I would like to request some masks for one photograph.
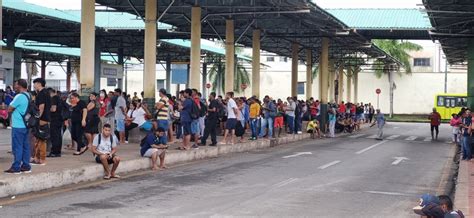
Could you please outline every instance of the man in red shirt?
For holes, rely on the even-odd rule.
[[[440,114],[436,111],[436,108],[433,108],[433,111],[429,116],[431,127],[431,132],[432,140],[438,140],[439,128],[440,123],[441,125],[441,118]],[[434,135],[434,130],[436,130],[436,138]]]
[[[339,112],[339,113],[344,114],[346,113],[346,106],[343,100],[339,105],[339,110],[338,108]]]

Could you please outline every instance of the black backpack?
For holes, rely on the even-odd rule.
[[[25,96],[26,97],[28,101],[28,105],[26,111],[22,114],[20,114],[22,117],[24,121],[26,128],[30,128],[28,129],[34,128],[39,126],[39,110],[33,102],[28,94],[27,94],[23,92],[21,94]]]
[[[206,115],[207,111],[207,105],[205,103],[201,102],[200,103],[200,108],[201,106],[200,113],[200,117],[204,117]]]
[[[225,117],[226,115],[226,109],[222,103],[219,103],[219,105],[217,109],[218,115],[218,117]]]
[[[197,104],[193,101],[192,100],[193,104],[192,102],[191,113],[191,119],[193,119],[194,120],[199,118],[200,116],[200,110]]]

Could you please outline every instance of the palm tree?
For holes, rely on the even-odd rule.
[[[410,51],[419,51],[423,47],[417,44],[405,41],[397,40],[374,40],[375,45],[376,45],[383,50],[389,55],[396,59],[401,63],[401,67],[404,69],[406,74],[410,74],[411,72],[410,55],[407,53]],[[393,65],[389,65],[383,64],[381,60],[377,60],[376,65],[380,64],[384,66],[383,69],[379,67],[375,69],[376,76],[380,77],[384,74],[387,74],[390,85],[390,117],[393,117],[393,92],[396,86],[393,80],[393,73],[394,69],[398,69],[397,72],[401,75],[398,67],[394,67]]]
[[[207,58],[206,62],[213,64],[208,73],[209,75],[209,80],[212,85],[212,91],[222,94],[224,92],[225,76],[225,62],[223,61],[224,57],[220,55],[212,55]],[[244,62],[250,62],[248,61],[236,60],[236,65],[234,79],[234,85],[233,90],[240,90],[240,84],[250,84],[250,79],[249,74],[247,70],[244,66]],[[236,54],[241,53],[240,47],[235,49]]]

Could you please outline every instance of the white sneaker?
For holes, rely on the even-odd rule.
[[[10,130],[13,128],[9,126],[6,128]]]
[[[125,144],[129,144],[129,141],[125,141]]]
[[[298,131],[297,134],[302,134],[302,131]]]

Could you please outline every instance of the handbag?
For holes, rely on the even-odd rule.
[[[50,137],[50,128],[49,124],[45,124],[47,125],[41,125],[43,126],[38,125],[37,127],[33,128],[32,127],[32,132],[35,137],[42,140],[48,140]]]

